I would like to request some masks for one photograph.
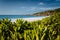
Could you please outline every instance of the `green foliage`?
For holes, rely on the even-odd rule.
[[[60,13],[53,13],[55,14],[49,17],[45,18],[44,19],[33,22],[31,22],[25,21],[21,19],[17,19],[16,22],[11,22],[11,20],[10,20],[6,18],[7,19],[0,19],[0,40],[60,40],[59,37],[60,39]]]

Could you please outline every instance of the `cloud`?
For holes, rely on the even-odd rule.
[[[36,6],[33,6],[29,7],[23,7],[21,8],[25,11],[32,11],[43,10],[51,10],[56,8],[60,8],[58,7],[44,7]]]
[[[36,7],[32,6],[34,7],[20,7],[21,9],[27,11],[31,11],[36,10]]]
[[[27,8],[24,6],[20,6],[20,8]]]
[[[45,5],[43,4],[45,3],[42,2],[38,3],[38,5]]]
[[[31,10],[36,10],[36,7],[31,7]]]

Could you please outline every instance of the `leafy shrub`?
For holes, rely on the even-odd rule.
[[[0,40],[60,40],[59,37],[60,39],[60,13],[55,13],[55,14],[51,16],[44,19],[38,21],[32,22],[25,21],[21,19],[17,19],[16,22],[11,22],[11,20],[5,19],[0,19]]]

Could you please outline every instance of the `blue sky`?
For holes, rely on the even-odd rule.
[[[21,15],[32,14],[38,12],[49,10],[53,9],[60,8],[60,0],[0,0],[0,15]]]

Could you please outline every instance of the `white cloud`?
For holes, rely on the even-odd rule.
[[[36,7],[19,7],[26,11],[32,11],[36,10]]]
[[[19,7],[22,8],[26,8],[24,7]]]
[[[43,4],[45,3],[42,2],[38,3],[38,5],[45,5]]]
[[[31,10],[36,10],[36,7],[31,7]]]
[[[34,12],[38,12],[42,11],[51,10],[59,7],[40,7],[36,6],[32,6],[30,7],[21,7],[24,12],[29,13],[27,12],[31,13]]]

